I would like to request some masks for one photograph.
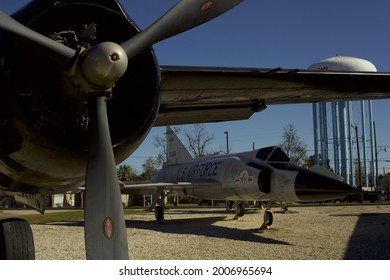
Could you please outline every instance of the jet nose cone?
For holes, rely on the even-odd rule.
[[[320,201],[336,199],[341,199],[346,197],[352,194],[361,193],[362,191],[343,182],[339,180],[323,175],[319,173],[308,170],[301,170],[297,175],[295,182],[295,188],[296,196],[302,201]]]

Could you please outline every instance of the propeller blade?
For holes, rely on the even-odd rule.
[[[11,17],[5,14],[4,12],[0,11],[0,30],[4,30],[4,31],[20,38],[31,42],[35,44],[39,47],[44,48],[58,56],[66,59],[71,60],[76,53],[76,51],[47,37],[40,34],[32,30],[18,22]]]
[[[110,135],[107,115],[106,100],[106,95],[96,97],[95,95],[88,100],[89,116],[89,142],[88,161],[86,179],[85,225],[85,239],[87,259],[129,259],[126,228],[119,184]]]
[[[231,9],[244,0],[182,0],[158,20],[146,29],[122,44],[121,45],[126,52],[129,59],[148,47],[163,40],[191,29],[219,16]]]

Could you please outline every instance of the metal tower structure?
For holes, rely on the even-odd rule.
[[[360,180],[357,181],[358,161],[363,163],[361,169],[364,183],[362,187],[368,187],[376,184],[374,173],[374,151],[372,105],[371,101],[360,101],[361,125],[359,129],[361,133],[361,137],[354,136],[353,127],[359,128],[353,122],[352,114],[354,102],[313,103],[313,119],[315,163],[327,168],[332,169],[338,175],[342,177],[346,183],[353,185],[358,185]],[[336,56],[316,63],[309,67],[310,70],[335,71],[352,71],[377,72],[376,67],[369,61],[358,58],[342,56]],[[363,158],[357,158],[353,151],[357,151],[357,146],[361,147]],[[369,126],[370,141],[367,140],[367,121]],[[368,106],[368,121],[366,114],[366,106]],[[333,127],[328,130],[328,122]],[[329,160],[332,153],[334,160]],[[369,149],[371,152],[368,160]],[[371,179],[368,175],[371,174]]]

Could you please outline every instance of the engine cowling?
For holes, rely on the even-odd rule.
[[[67,72],[68,65],[62,65],[42,52],[36,51],[16,40],[11,44],[12,38],[4,36],[0,55],[4,61],[0,73],[0,80],[5,90],[2,94],[2,103],[0,107],[0,132],[2,136],[0,142],[2,149],[0,171],[7,179],[0,183],[3,187],[10,179],[35,186],[56,185],[80,185],[84,182],[87,145],[88,112],[85,97],[78,85]],[[32,29],[72,48],[92,46],[105,41],[121,43],[138,33],[139,29],[133,21],[129,19],[117,1],[33,1],[13,17]],[[157,115],[159,105],[160,71],[153,50],[149,48],[132,58],[124,75],[116,84],[112,92],[112,96],[107,102],[107,107],[111,138],[117,163],[126,159],[142,142],[153,125]],[[26,176],[20,176],[20,171],[24,171]]]

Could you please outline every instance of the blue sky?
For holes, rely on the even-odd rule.
[[[366,1],[346,0],[340,1],[284,0],[274,1],[247,0],[226,14],[200,27],[155,45],[155,51],[161,65],[184,65],[258,67],[306,68],[317,61],[337,55],[354,56],[366,59],[372,62],[379,71],[390,72],[390,38],[388,31],[390,24],[390,1],[378,0]],[[310,154],[314,154],[313,141],[312,104],[303,105],[287,105],[269,106],[265,111],[255,114],[250,120],[212,124],[206,125],[207,130],[214,135],[214,149],[225,148],[226,140],[224,131],[229,131],[229,142],[232,152],[250,150],[254,141],[257,148],[281,143],[283,127],[290,123],[295,124],[300,138],[307,146]],[[141,28],[145,28],[177,2],[176,0],[122,0],[123,7]],[[377,144],[381,146],[390,145],[389,100],[373,101],[374,116],[377,130]],[[147,156],[154,156],[159,152],[153,145],[153,135],[162,136],[166,128],[153,128],[150,135],[134,154],[126,162],[134,167],[137,171],[141,171],[141,165]],[[0,3],[0,9],[9,14],[29,1],[23,0],[7,0]],[[390,164],[382,161],[390,158],[390,152],[379,152],[380,170],[384,167],[390,172]],[[360,124],[359,103],[354,108],[354,122]],[[184,126],[188,131],[193,126]]]

